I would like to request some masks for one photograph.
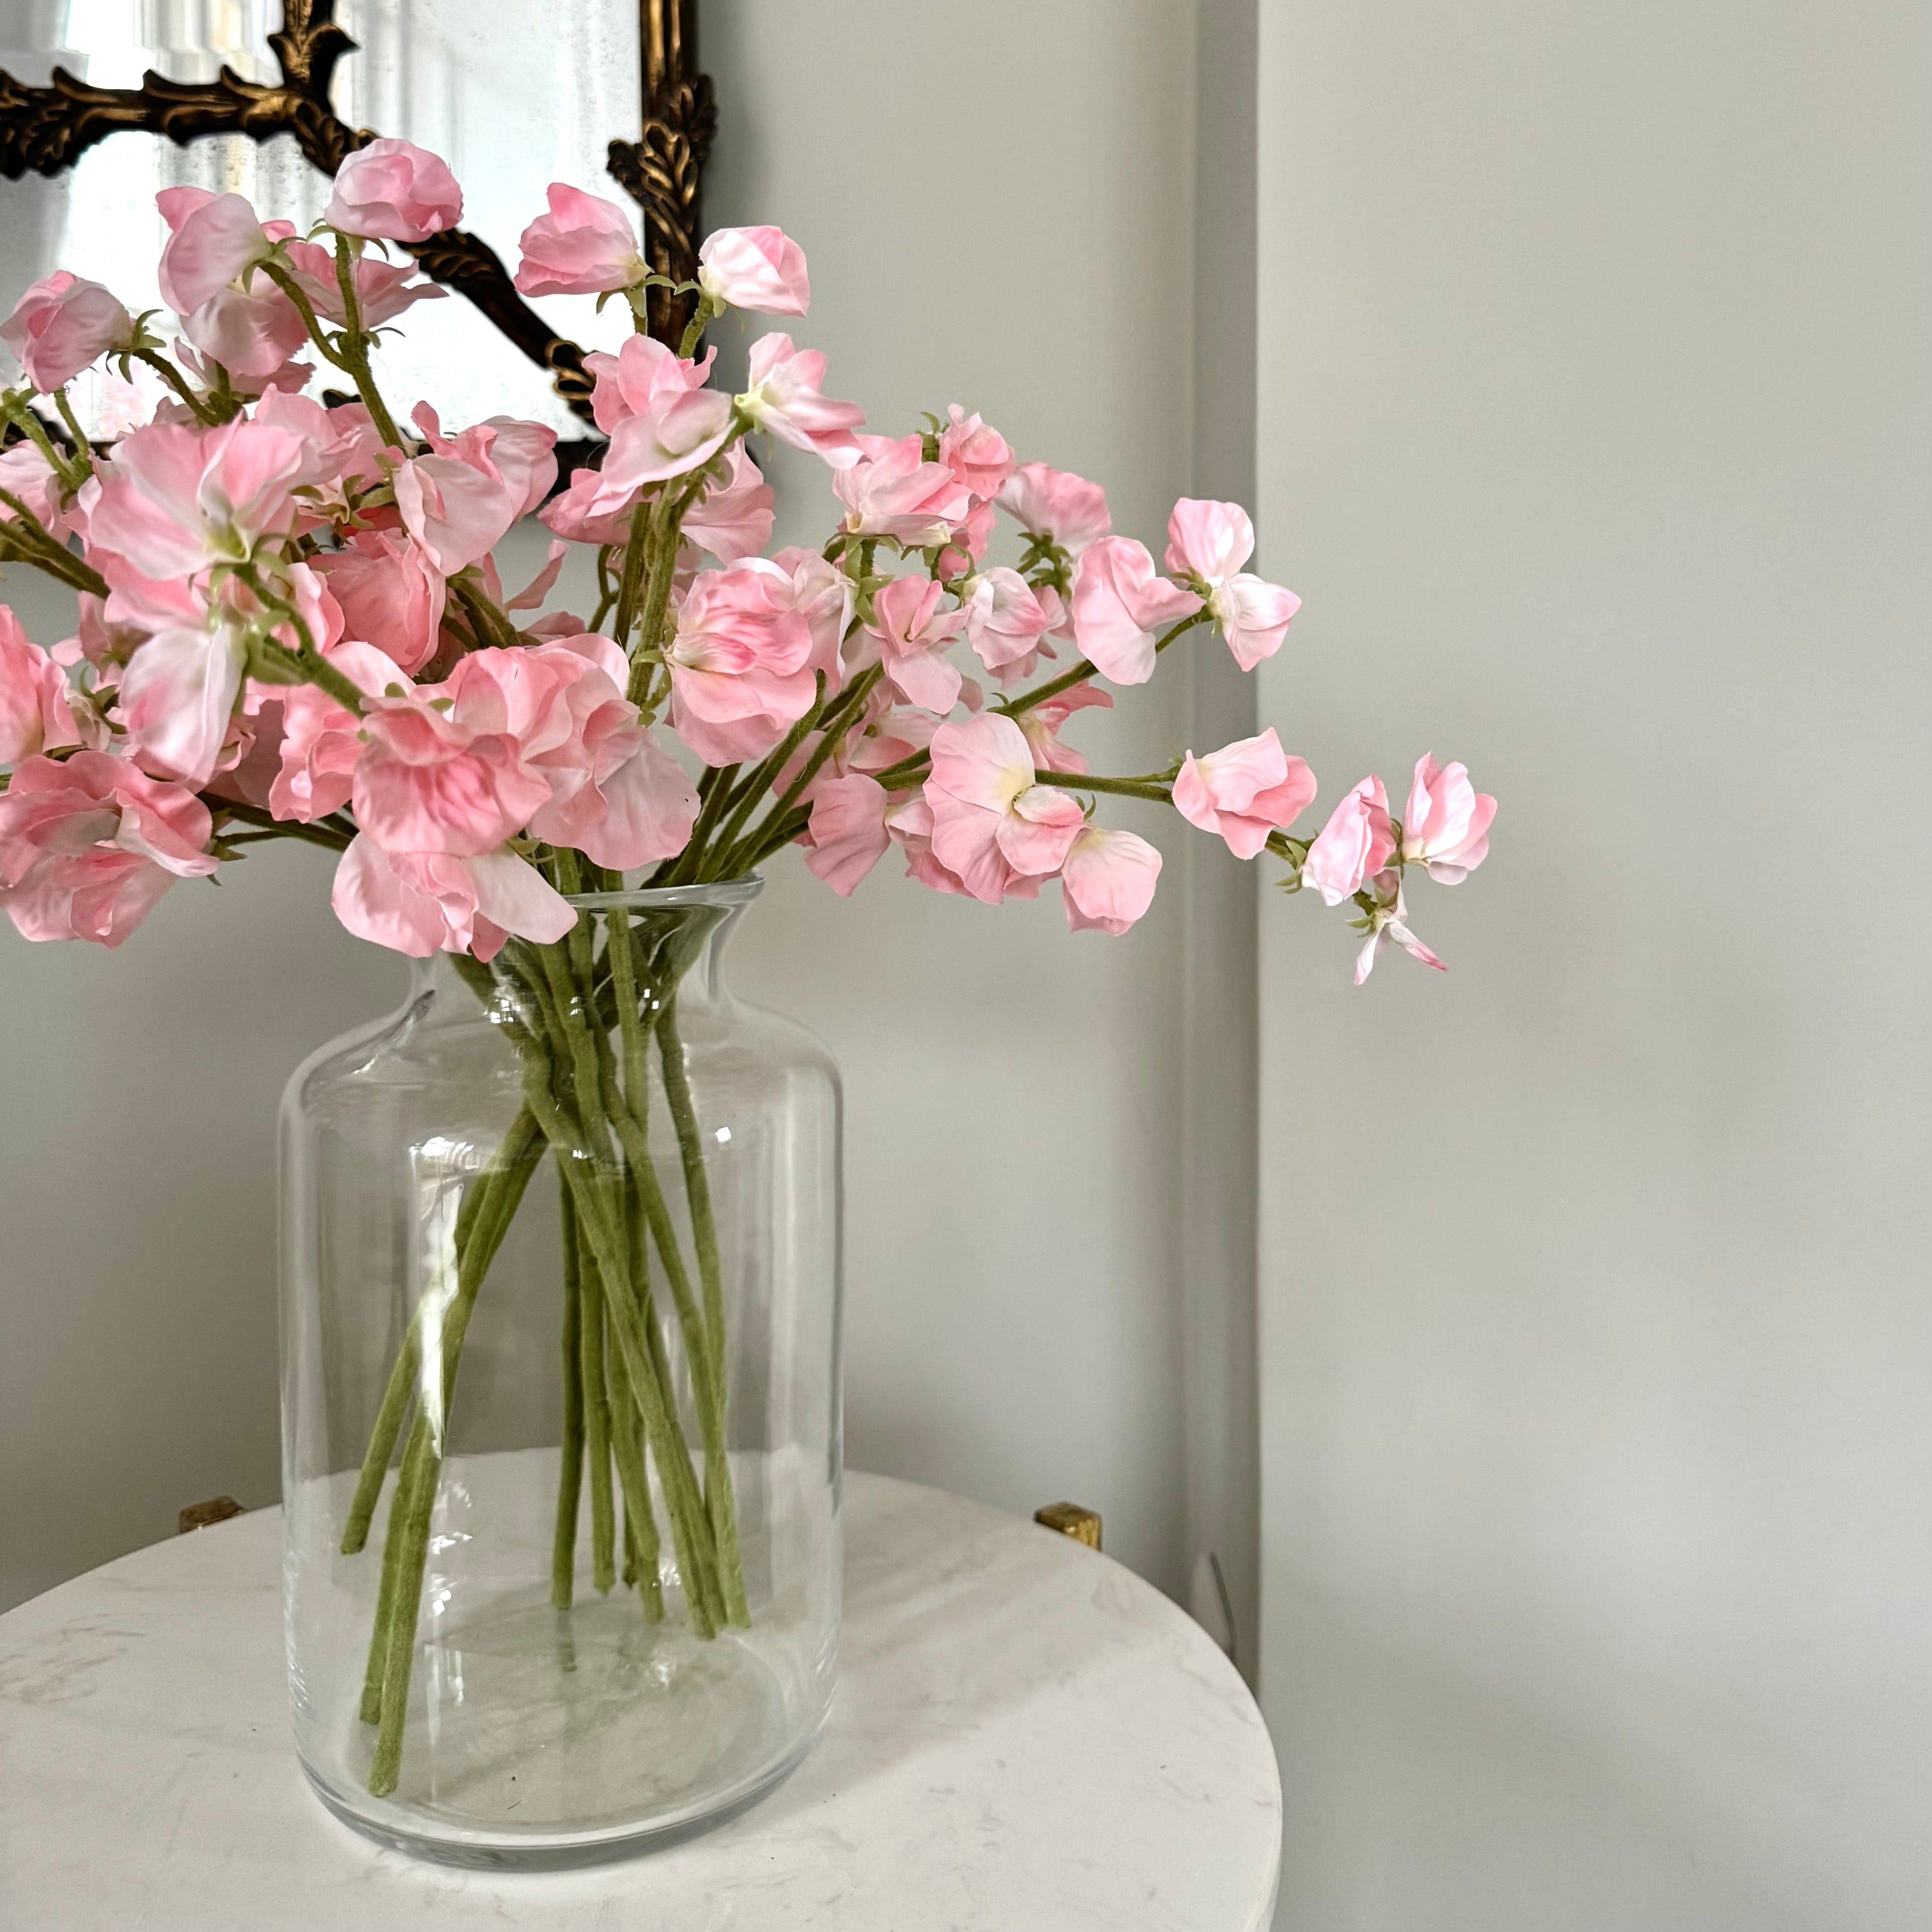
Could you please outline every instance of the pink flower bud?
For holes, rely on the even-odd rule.
[[[463,217],[463,194],[446,163],[440,157],[398,137],[382,137],[350,154],[338,172],[324,220],[339,232],[363,238],[415,243],[456,225]]]
[[[104,286],[61,270],[33,284],[24,293],[0,332],[36,390],[56,392],[105,352],[132,340],[134,321],[122,304]]]
[[[520,236],[522,259],[515,277],[515,286],[526,294],[581,294],[621,290],[641,284],[647,272],[630,215],[614,203],[560,182],[553,182],[547,191],[550,212],[531,223]]]
[[[705,239],[699,250],[698,286],[715,308],[732,307],[772,315],[802,316],[807,313],[811,292],[804,255],[796,244],[774,226],[716,230]]]

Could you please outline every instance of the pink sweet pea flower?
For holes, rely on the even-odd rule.
[[[531,865],[506,848],[467,858],[445,854],[388,853],[365,833],[355,838],[338,866],[331,904],[344,926],[357,936],[411,957],[427,957],[440,950],[471,952],[481,961],[492,958],[512,934],[546,944],[563,937],[576,923],[577,913]]]
[[[994,524],[993,502],[975,498],[965,518],[950,532],[950,541],[938,560],[935,574],[943,580],[949,580],[968,574],[983,557]]]
[[[776,332],[760,338],[749,351],[747,390],[734,399],[735,409],[752,425],[796,446],[820,455],[835,470],[849,468],[865,454],[853,433],[865,420],[857,405],[830,400],[820,393],[826,359],[818,351],[796,351],[789,335]]]
[[[923,460],[922,439],[915,434],[898,440],[863,435],[856,439],[863,452],[860,460],[833,476],[833,490],[848,508],[842,528],[856,536],[890,538],[908,549],[942,543],[972,508],[971,493],[946,465]]]
[[[1115,683],[1138,684],[1150,678],[1156,663],[1156,632],[1199,610],[1202,600],[1193,592],[1156,574],[1150,554],[1132,539],[1108,536],[1096,538],[1081,554],[1072,587],[1072,612],[1076,641],[1084,656]]]
[[[710,484],[706,493],[685,515],[681,528],[682,535],[724,562],[731,563],[761,553],[770,540],[775,522],[775,494],[741,444],[736,444],[726,453],[724,478]]]
[[[796,243],[774,226],[713,230],[700,247],[698,280],[701,292],[715,309],[731,307],[771,315],[802,316],[807,313],[811,292],[804,254]]]
[[[1025,676],[1036,659],[1048,622],[1048,614],[1034,592],[1016,570],[995,566],[958,586],[964,602],[964,636],[987,669],[1005,685],[1015,677]]]
[[[1190,751],[1173,785],[1172,802],[1182,816],[1202,830],[1220,834],[1238,859],[1251,860],[1264,848],[1270,830],[1286,827],[1314,800],[1316,781],[1304,760],[1284,754],[1273,727],[1259,736],[1236,742],[1198,760]]]
[[[968,418],[956,403],[949,406],[949,422],[939,436],[939,459],[970,492],[982,500],[993,500],[1013,472],[1015,460],[1012,451],[999,433],[985,424],[976,412]]]
[[[1111,534],[1111,519],[1102,486],[1072,473],[1058,471],[1036,461],[1019,466],[1000,487],[997,500],[1030,535],[1048,538],[1076,557],[1092,543]]]
[[[276,688],[271,694],[257,686],[249,704],[280,701],[282,728],[277,771],[268,790],[267,808],[278,820],[311,823],[346,806],[352,796],[353,776],[364,749],[362,719],[311,683]],[[392,659],[370,644],[350,640],[324,651],[328,661],[371,698],[409,690],[409,679]]]
[[[596,425],[609,436],[624,422],[660,408],[665,400],[705,388],[715,361],[716,349],[708,349],[701,360],[686,359],[652,337],[632,334],[615,355],[593,352],[585,357],[585,368],[594,379],[592,405]]]
[[[260,399],[252,415],[253,422],[280,428],[303,440],[310,458],[297,508],[314,522],[348,521],[346,490],[352,485],[364,490],[382,478],[383,440],[364,406],[358,401],[327,407],[312,398],[272,388]],[[332,518],[321,506],[325,499],[344,509],[341,517]]]
[[[610,437],[592,507],[602,514],[633,502],[644,486],[701,468],[719,452],[733,429],[730,399],[704,386],[712,357],[699,365],[685,361],[650,337],[633,335],[616,358],[592,356],[586,361],[598,376],[592,403],[597,421]]]
[[[932,841],[935,824],[932,808],[924,794],[920,792],[889,806],[884,817],[889,837],[904,850],[908,860],[907,874],[933,890],[954,896],[968,896],[966,884],[933,855]],[[1023,891],[1014,896],[1028,896]]]
[[[681,768],[641,724],[638,709],[624,695],[628,661],[611,639],[588,632],[556,639],[530,649],[481,650],[464,657],[439,693],[452,700],[448,718],[466,730],[503,734],[515,740],[523,765],[549,784],[550,797],[529,815],[531,836],[579,850],[599,866],[622,872],[675,856],[687,843],[700,806],[697,795]]]
[[[46,459],[36,445],[24,441],[0,452],[0,490],[17,499],[34,519],[51,531],[62,522],[61,486]],[[0,526],[16,520],[17,514],[11,506],[0,501]]]
[[[160,260],[157,281],[163,298],[176,314],[186,318],[223,290],[242,287],[244,276],[295,232],[289,223],[262,224],[252,204],[238,194],[219,194],[191,186],[163,189],[154,199],[172,233]]]
[[[134,320],[118,300],[104,286],[60,270],[35,282],[26,290],[0,330],[0,337],[15,353],[32,386],[45,393],[56,391],[108,351],[126,346],[133,338]]]
[[[82,742],[62,666],[48,652],[28,640],[11,608],[0,604],[0,770],[6,770],[43,752],[80,745]]]
[[[867,631],[878,640],[887,680],[906,701],[940,716],[949,712],[960,696],[962,674],[943,655],[961,627],[962,613],[939,610],[943,586],[928,578],[897,578],[878,591],[874,599],[874,618]]]
[[[274,424],[241,419],[209,429],[157,423],[124,437],[99,470],[86,512],[88,551],[112,583],[118,562],[150,578],[188,577],[218,562],[238,562],[250,556],[264,537],[286,536],[297,514],[292,492],[315,474],[313,454],[301,437]]]
[[[1061,867],[1063,902],[1070,930],[1098,929],[1118,937],[1145,914],[1152,902],[1162,862],[1161,854],[1148,842],[1131,833],[1085,824],[1077,832]]]
[[[258,266],[293,236],[292,225],[283,220],[262,224],[245,197],[189,187],[162,190],[155,202],[172,232],[162,256],[158,281],[164,298],[182,318],[183,334],[202,354],[221,364],[244,393],[258,393],[263,385],[300,386],[314,371],[290,360],[308,341],[306,326],[295,306],[278,286],[254,273]],[[184,354],[183,365],[194,370],[196,365]]]
[[[438,571],[449,577],[487,554],[514,523],[543,500],[556,474],[555,433],[541,425],[497,417],[464,430],[454,441],[442,436],[432,410],[419,405],[415,418],[430,442],[432,454],[404,462],[394,471],[394,485],[398,508],[404,526]]]
[[[216,617],[200,627],[180,626],[158,631],[134,650],[119,679],[118,719],[142,764],[198,788],[208,782],[222,758],[247,664],[244,635],[231,623]]]
[[[218,863],[206,850],[212,830],[208,809],[188,790],[148,777],[124,759],[84,749],[61,761],[34,756],[20,766],[0,799],[0,903],[22,936],[31,940],[84,939],[112,948],[124,941],[178,878],[212,874]]]
[[[827,698],[836,695],[844,684],[847,670],[842,661],[842,648],[853,612],[856,592],[850,577],[818,551],[793,547],[780,550],[770,562],[790,578],[792,607],[805,617],[813,641],[806,668],[826,676]]]
[[[398,137],[377,138],[349,155],[336,173],[333,193],[322,219],[328,226],[352,237],[416,243],[456,225],[463,217],[463,194],[444,160],[432,153]]]
[[[1084,680],[1022,712],[1017,721],[1030,746],[1036,768],[1072,774],[1084,773],[1088,769],[1083,755],[1060,742],[1057,732],[1067,718],[1083,708],[1112,708],[1112,698],[1089,682]]]
[[[754,557],[726,570],[700,573],[680,610],[675,635],[667,652],[672,694],[670,723],[681,740],[710,765],[722,766],[765,756],[814,703],[817,687],[811,662],[814,643],[812,625],[799,606],[793,577],[775,562]]]
[[[1191,576],[1206,590],[1208,604],[1240,668],[1246,672],[1276,652],[1300,601],[1294,594],[1241,570],[1256,545],[1252,524],[1245,510],[1236,503],[1182,499],[1171,514],[1166,562],[1168,570]]]
[[[573,543],[601,545],[623,544],[629,536],[632,513],[642,488],[619,498],[608,511],[596,508],[604,484],[600,472],[586,467],[574,470],[566,489],[542,506],[536,513],[539,520],[559,537]]]
[[[631,218],[625,210],[610,202],[561,182],[552,182],[547,190],[549,212],[530,223],[520,237],[521,259],[514,285],[523,293],[534,295],[598,293],[627,290],[643,282],[648,271]]]
[[[420,276],[414,261],[392,264],[376,255],[364,254],[353,260],[352,278],[361,322],[366,329],[389,322],[421,300],[443,298],[448,291]],[[319,315],[336,323],[346,323],[346,317],[333,251],[316,244],[292,241],[283,244],[295,279]]]
[[[308,340],[306,324],[286,294],[264,279],[250,290],[224,289],[182,320],[182,334],[203,355],[227,370],[239,394],[257,394],[262,387],[302,386],[314,373],[310,365],[291,361]]]
[[[446,580],[427,554],[401,530],[356,530],[340,552],[321,554],[314,562],[342,612],[346,636],[373,646],[406,673],[413,673],[429,662],[438,650],[446,599]]]
[[[807,868],[842,897],[849,897],[888,848],[891,839],[885,821],[889,796],[883,788],[871,778],[856,773],[818,779],[812,788],[811,819],[802,842],[808,848],[806,860]]]
[[[1497,808],[1493,796],[1474,794],[1466,768],[1458,762],[1442,769],[1426,753],[1416,766],[1404,820],[1402,856],[1405,862],[1424,863],[1431,878],[1445,885],[1460,883],[1487,856],[1489,831]]]
[[[1414,957],[1434,970],[1447,971],[1446,964],[1407,928],[1400,875],[1391,869],[1376,873],[1368,887],[1376,904],[1368,917],[1369,936],[1359,952],[1354,972],[1354,983],[1359,987],[1370,974],[1379,952],[1391,941],[1400,944]]]
[[[352,799],[356,821],[372,840],[389,852],[474,857],[493,850],[518,832],[551,797],[550,783],[526,763],[516,738],[508,729],[481,730],[464,716],[460,703],[445,713],[433,701],[450,693],[425,686],[406,698],[373,700],[364,714],[364,728],[370,742],[353,775]],[[474,657],[512,655],[483,651]]]
[[[1310,847],[1301,872],[1302,882],[1319,890],[1330,907],[1360,890],[1366,879],[1381,872],[1395,853],[1395,842],[1388,810],[1385,790],[1379,778],[1371,774],[1345,796]]]
[[[1016,876],[1038,880],[1058,871],[1085,820],[1077,801],[1065,790],[1038,785],[1026,739],[1015,722],[998,712],[986,712],[958,724],[943,724],[933,736],[931,775],[924,790],[933,814],[933,854],[982,902],[997,904],[1007,894]]]

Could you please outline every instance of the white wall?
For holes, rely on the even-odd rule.
[[[1180,1225],[1184,1109],[1215,1117],[1213,1094],[1182,1082],[1184,869],[1142,928],[1124,941],[1066,934],[1057,896],[999,912],[927,894],[886,865],[848,907],[784,857],[736,948],[740,990],[804,1018],[833,1046],[848,1079],[848,1451],[854,1464],[932,1480],[1020,1510],[1069,1496],[1103,1511],[1108,1548],[1184,1599],[1190,1568],[1183,1384],[1198,1386],[1195,1430],[1240,1492],[1197,1480],[1193,1504],[1226,1544],[1236,1588],[1252,1592],[1251,1419],[1216,1406],[1242,1356],[1240,1249],[1191,1282],[1194,1313],[1219,1325],[1184,1361]],[[832,386],[893,429],[960,400],[1034,454],[1105,480],[1119,526],[1154,540],[1193,466],[1193,10],[1151,0],[899,7],[706,0],[703,52],[724,110],[707,208],[712,221],[779,220],[808,250],[815,302],[796,335],[830,352]],[[180,1504],[226,1489],[252,1505],[274,1497],[272,1119],[281,1080],[313,1044],[394,1002],[395,964],[343,936],[326,910],[326,856],[271,849],[215,890],[182,887],[118,956],[0,941],[0,1603],[171,1530]],[[1144,770],[1180,748],[1190,692],[1177,677],[1079,736],[1103,769]],[[824,536],[836,507],[816,465],[782,476],[811,508],[791,528]],[[1131,801],[1118,816],[1178,850],[1173,827]],[[1214,1006],[1212,962],[1191,994],[1198,1010]],[[1210,878],[1208,920],[1231,914]]]
[[[1065,1495],[1101,1510],[1109,1549],[1178,1595],[1186,1584],[1179,1298],[1180,891],[1123,941],[1066,934],[1056,892],[996,910],[926,892],[887,861],[848,907],[786,860],[736,944],[740,989],[807,1021],[832,1045],[848,1085],[848,1453],[854,1466],[890,1469],[1024,1511]],[[700,51],[722,104],[706,220],[777,221],[802,242],[813,272],[812,314],[793,333],[828,352],[830,388],[862,402],[874,426],[902,434],[955,400],[980,411],[1022,452],[1106,482],[1118,527],[1155,538],[1191,466],[1192,117],[1168,112],[1192,68],[1192,10],[1147,0],[1080,0],[1046,9],[1011,0],[906,8],[888,0],[707,0]],[[1144,770],[1182,734],[1183,687],[1174,680],[1075,736],[1103,770]],[[821,543],[836,520],[821,465],[774,460],[790,535]],[[1151,807],[1116,818],[1177,848]],[[725,344],[767,326],[734,318]]]
[[[1392,779],[1424,748],[1462,758],[1502,802],[1494,858],[1461,890],[1418,889],[1414,922],[1454,968],[1445,981],[1395,958],[1354,993],[1332,923],[1309,904],[1272,904],[1263,916],[1264,1699],[1286,1772],[1288,1839],[1280,1924],[1310,1932],[1916,1932],[1932,1921],[1932,1297],[1928,1294],[1927,806],[1932,16],[1907,4],[1495,0],[1476,10],[1396,0],[1310,0],[1264,9],[1262,78],[1262,510],[1306,608],[1263,691],[1336,795],[1374,760]]]

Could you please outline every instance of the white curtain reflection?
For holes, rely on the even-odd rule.
[[[446,156],[466,191],[465,226],[484,237],[514,269],[517,236],[543,206],[546,184],[559,178],[622,200],[604,169],[608,140],[635,137],[640,118],[638,0],[581,0],[563,10],[492,0],[342,0],[337,16],[359,46],[336,70],[334,106],[345,122],[407,137]],[[105,284],[134,310],[159,306],[154,268],[166,231],[153,205],[158,189],[182,183],[246,194],[262,213],[308,226],[326,207],[329,188],[286,135],[260,145],[242,136],[213,137],[183,148],[152,136],[119,133],[90,150],[66,176],[0,183],[0,314],[34,280],[58,266]],[[281,0],[7,0],[0,8],[0,64],[24,82],[44,85],[56,64],[98,86],[135,86],[148,68],[183,81],[212,80],[224,64],[250,80],[276,78],[266,38],[280,22]],[[452,428],[499,412],[527,416],[574,436],[584,427],[552,394],[547,379],[460,296],[412,311],[406,336],[387,341],[376,358],[378,376],[399,419],[428,397]],[[621,318],[598,319],[592,298],[545,298],[535,304],[561,334],[615,346]],[[97,433],[122,428],[130,400],[118,384],[92,376],[75,386],[82,422]]]

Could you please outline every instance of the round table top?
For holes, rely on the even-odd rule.
[[[280,1511],[264,1509],[141,1551],[76,1579],[0,1617],[0,1923],[38,1932],[357,1932],[526,1926],[550,1932],[952,1928],[966,1932],[1258,1931],[1270,1918],[1279,1862],[1281,1799],[1273,1749],[1254,1701],[1226,1656],[1190,1618],[1132,1573],[1051,1530],[928,1487],[854,1473],[846,1481],[847,1588],[839,1680],[828,1730],[793,1777],[753,1808],[711,1832],[624,1862],[561,1874],[506,1874],[441,1868],[376,1847],[332,1818],[309,1792],[290,1736],[280,1609]]]

